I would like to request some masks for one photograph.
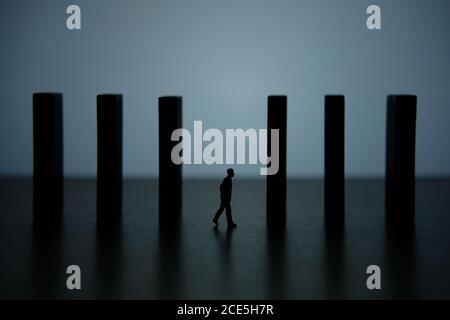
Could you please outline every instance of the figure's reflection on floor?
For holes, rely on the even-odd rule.
[[[54,220],[36,219],[33,221],[32,236],[32,284],[30,292],[31,296],[35,299],[51,299],[60,298],[65,289],[66,277],[62,260],[63,245],[62,241],[63,229],[63,223],[62,219]]]
[[[342,220],[338,221],[334,221],[326,220],[324,226],[325,253],[324,270],[324,297],[331,299],[343,299],[346,295],[346,277],[345,273],[346,267],[345,263],[346,259],[345,252],[345,221]]]
[[[385,275],[384,287],[382,283],[382,287],[388,294],[389,298],[398,299],[409,299],[418,298],[417,293],[417,281],[418,273],[416,259],[416,227],[413,220],[406,220],[400,221],[394,217],[386,216],[386,222],[385,253],[386,271],[381,273]]]
[[[232,286],[231,280],[233,272],[232,269],[232,240],[233,234],[236,229],[231,227],[227,227],[224,233],[217,225],[213,227],[214,236],[216,240],[219,247],[220,257],[220,262],[221,268],[220,273],[221,287],[226,297],[231,292]]]
[[[284,225],[268,225],[266,232],[266,271],[267,293],[267,299],[286,299],[288,296],[286,281],[290,277],[287,275],[286,264],[286,229]]]
[[[122,287],[123,264],[122,227],[120,222],[107,223],[103,222],[101,223],[97,223],[96,232],[96,253],[97,291],[97,296],[103,299],[115,299],[121,297]]]
[[[176,214],[174,219],[159,224],[158,237],[158,250],[157,275],[158,273],[157,283],[158,299],[175,299],[183,297],[183,282],[180,265],[183,261],[182,256],[182,219],[180,214]]]
[[[450,295],[446,270],[450,270],[449,247],[449,201],[450,179],[420,181],[415,226],[385,221],[382,202],[384,188],[381,180],[349,180],[351,196],[347,204],[345,227],[335,229],[324,226],[321,202],[323,197],[321,181],[291,183],[292,194],[303,194],[302,200],[296,196],[290,197],[290,206],[294,210],[288,217],[286,231],[266,230],[264,196],[265,184],[251,181],[243,185],[246,194],[233,200],[243,217],[237,228],[227,236],[225,226],[220,225],[219,233],[215,234],[210,223],[211,209],[215,204],[202,200],[217,197],[216,181],[195,181],[190,185],[182,225],[169,223],[168,229],[158,227],[157,182],[133,181],[127,193],[126,212],[120,232],[104,232],[95,226],[95,180],[73,181],[63,223],[51,224],[45,221],[32,220],[31,205],[19,205],[31,192],[32,180],[17,181],[13,184],[0,178],[1,202],[5,208],[1,213],[2,259],[1,296],[7,299],[14,298],[130,298],[184,298],[195,299],[224,298],[222,281],[229,283],[231,295],[242,299],[283,298],[294,299],[337,298],[368,299],[423,298],[447,299]],[[82,269],[82,292],[66,290],[67,265],[78,264]],[[366,283],[369,276],[366,272],[368,265],[378,265],[381,269],[381,290],[367,290]]]

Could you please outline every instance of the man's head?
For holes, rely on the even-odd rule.
[[[227,169],[227,175],[231,177],[234,177],[234,170],[232,168],[228,168],[230,169]]]

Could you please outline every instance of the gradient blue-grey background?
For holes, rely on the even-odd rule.
[[[375,176],[384,174],[386,94],[409,93],[418,95],[417,152],[417,175],[450,175],[450,2],[446,0],[416,1],[314,0],[234,0],[86,1],[35,1],[11,0],[0,3],[0,175],[31,175],[32,168],[32,92],[55,91],[64,93],[64,151],[66,175],[96,175],[96,93],[124,93],[124,175],[129,176],[156,176],[158,171],[157,134],[157,96],[171,94],[182,95],[184,99],[184,127],[192,129],[194,120],[203,120],[205,127],[228,128],[264,128],[266,124],[266,99],[269,94],[288,94],[288,176],[321,176],[323,172],[323,99],[325,94],[343,93],[346,97],[346,168],[348,176]],[[366,7],[375,3],[382,8],[382,31],[369,31],[366,27]],[[77,3],[82,9],[82,31],[66,30],[66,7]],[[185,176],[224,175],[224,166],[184,166]],[[259,166],[234,166],[240,176],[259,175]]]

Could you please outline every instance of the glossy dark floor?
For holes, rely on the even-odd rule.
[[[122,226],[115,230],[100,230],[96,227],[94,179],[66,179],[64,220],[62,226],[55,230],[33,226],[31,206],[31,179],[1,178],[0,184],[0,298],[108,298],[159,299],[163,298],[214,299],[218,298],[243,299],[285,298],[292,299],[353,298],[450,298],[450,179],[418,179],[416,189],[416,222],[414,228],[401,231],[385,223],[383,180],[347,180],[346,221],[344,228],[325,228],[323,216],[323,185],[321,180],[292,180],[288,181],[287,224],[285,232],[273,233],[267,231],[265,215],[265,180],[234,179],[232,205],[234,217],[239,226],[233,230],[227,230],[224,216],[218,229],[214,229],[211,220],[219,204],[218,187],[221,180],[184,180],[183,219],[179,232],[159,232],[157,180],[126,180],[124,187],[124,209]],[[82,291],[70,291],[66,289],[66,267],[71,264],[80,265],[82,272]],[[366,267],[372,264],[380,265],[382,273],[382,291],[369,291],[366,287]]]

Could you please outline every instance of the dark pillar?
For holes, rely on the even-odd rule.
[[[416,125],[417,97],[412,95],[390,95],[387,100],[387,117],[386,156],[386,171],[385,190],[386,210],[389,220],[408,222],[414,221],[415,201],[415,143]]]
[[[345,175],[344,170],[345,165],[344,161],[345,157],[345,98],[341,95],[329,95],[325,97],[325,127],[324,131],[325,143],[325,157],[324,161],[325,169],[324,193],[325,199],[325,218],[327,222],[337,223],[344,221],[345,207]]]
[[[123,181],[122,170],[123,116],[122,95],[114,94],[97,95],[97,217],[98,221],[109,222],[120,220],[122,209],[122,189]]]
[[[160,223],[174,223],[178,222],[181,214],[182,200],[182,164],[177,165],[172,162],[171,156],[171,152],[174,146],[180,142],[171,140],[171,136],[174,130],[182,127],[182,98],[177,96],[159,97],[159,219]]]
[[[41,220],[59,218],[62,216],[63,203],[63,124],[62,120],[63,106],[63,99],[61,94],[55,93],[35,93],[33,96],[33,200],[33,208],[34,218]]]
[[[269,226],[278,225],[284,226],[286,218],[286,155],[287,105],[287,96],[269,96],[268,99],[268,153],[271,157],[273,146],[271,145],[270,132],[271,129],[279,129],[279,169],[276,174],[267,176],[267,222]]]

